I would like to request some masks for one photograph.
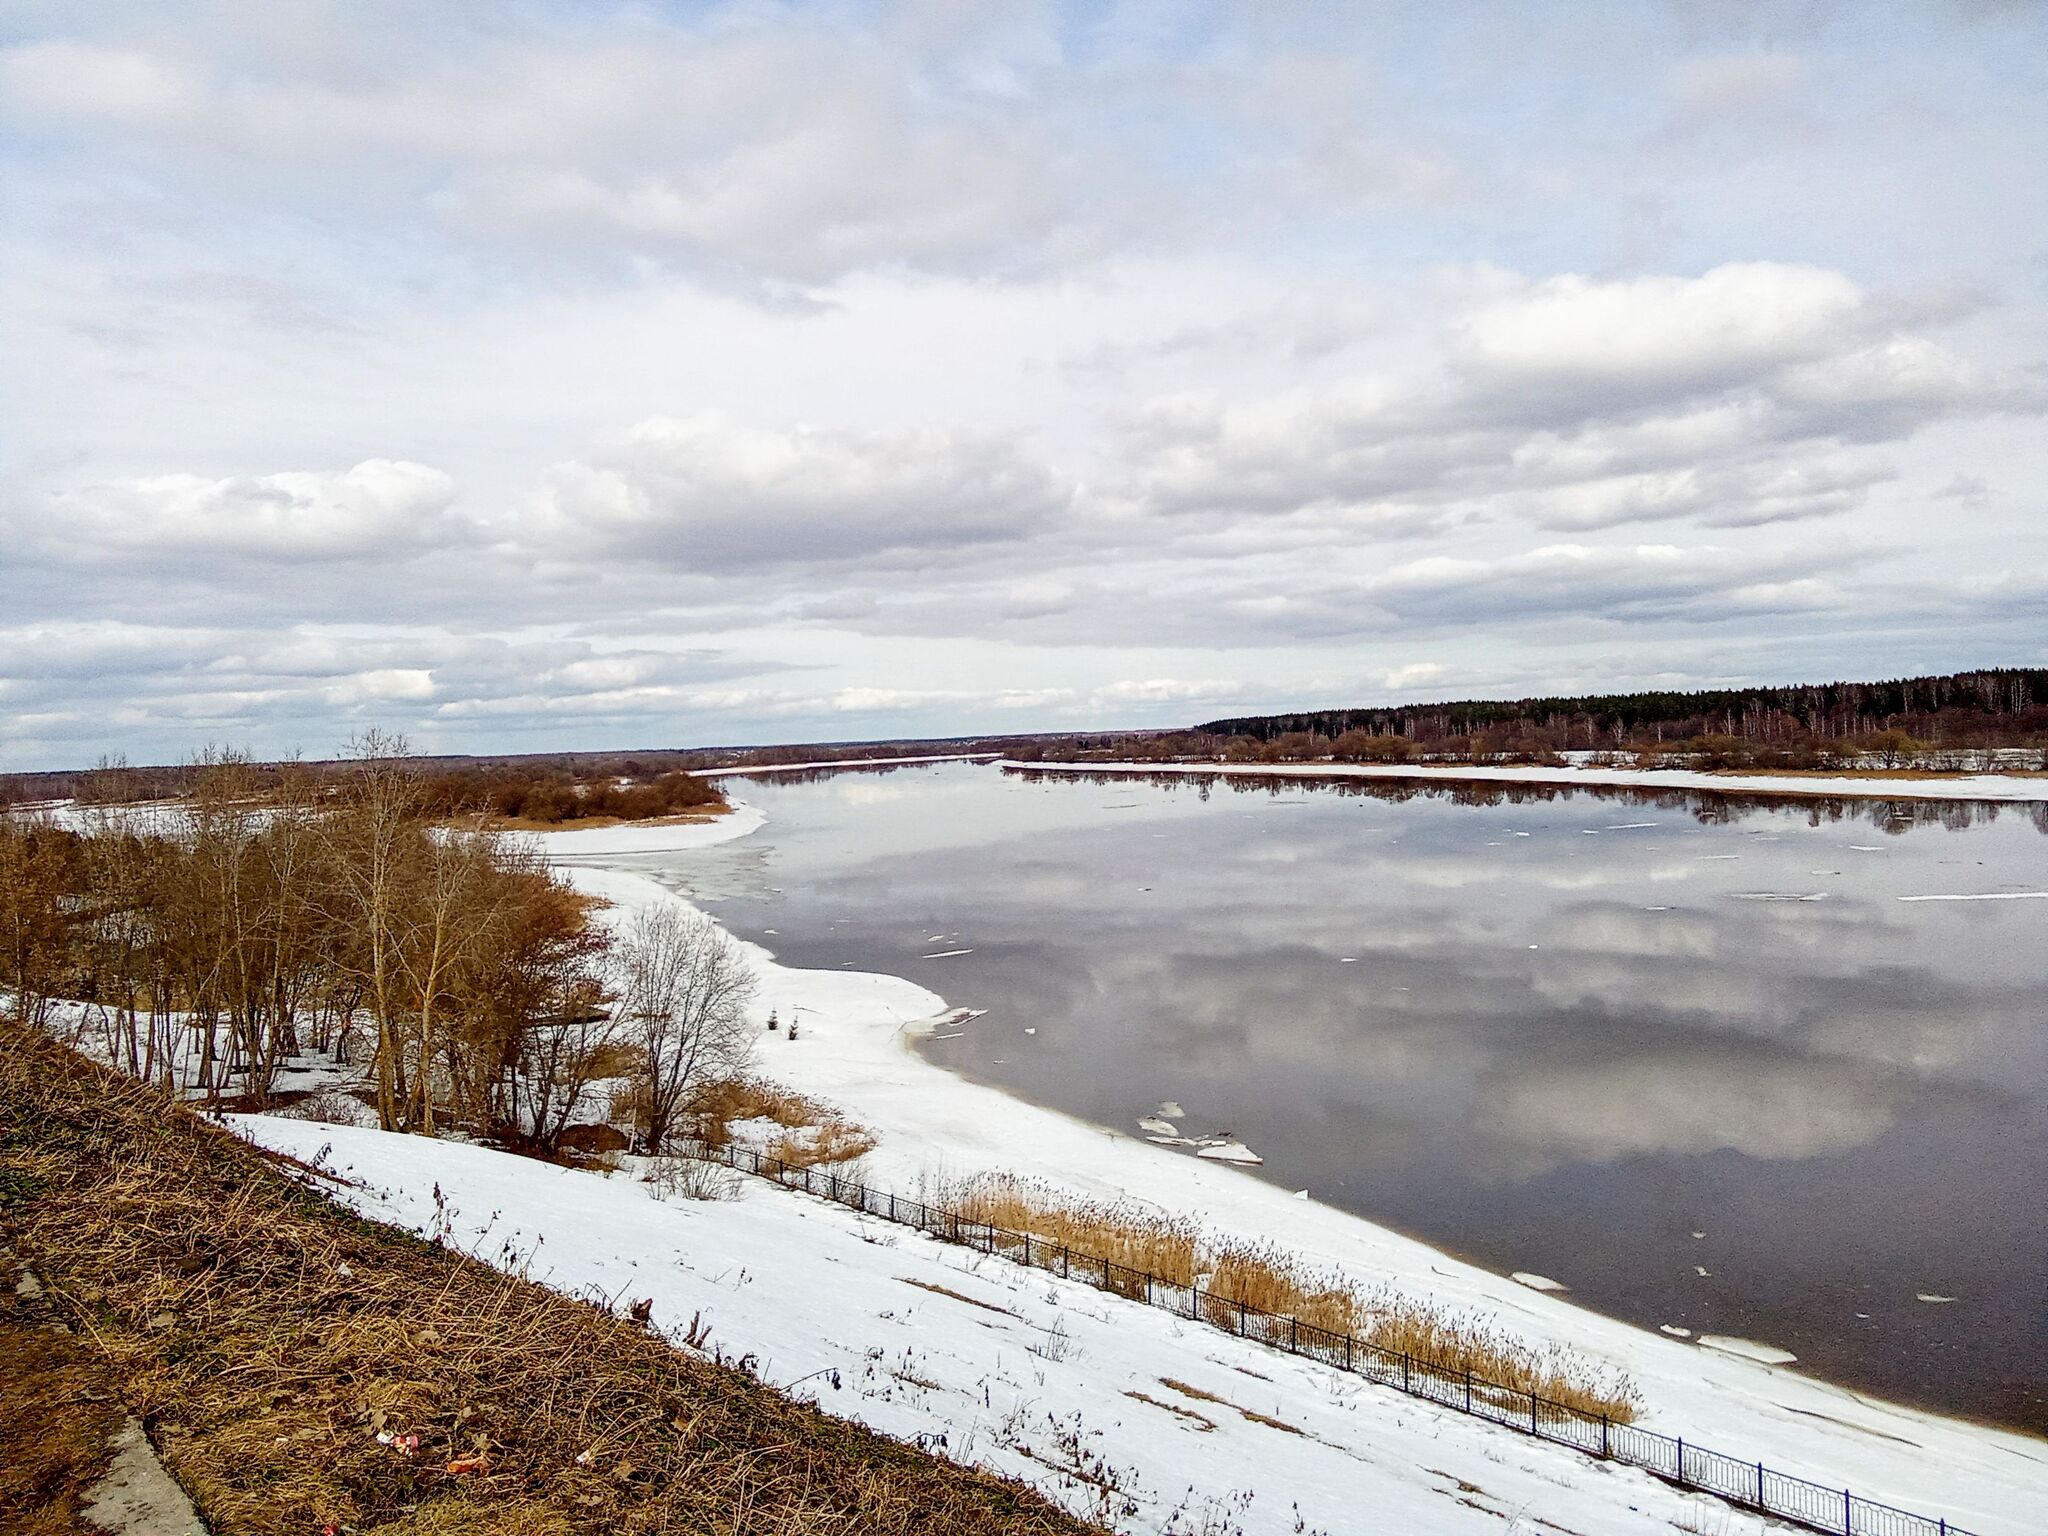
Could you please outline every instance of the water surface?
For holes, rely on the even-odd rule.
[[[1178,1101],[1187,1134],[1235,1134],[1266,1160],[1252,1172],[1496,1268],[1555,1277],[1581,1302],[1638,1323],[1756,1339],[1793,1351],[1812,1373],[1956,1412],[2048,1430],[2048,900],[1900,901],[1899,897],[2048,889],[2048,815],[2038,808],[1872,802],[1748,803],[1674,792],[1067,778],[941,765],[740,784],[771,818],[760,834],[721,848],[630,863],[684,890],[793,965],[896,972],[986,1015],[922,1047],[948,1069],[1130,1133],[1164,1101]]]

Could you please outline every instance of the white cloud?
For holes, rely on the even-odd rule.
[[[989,434],[933,426],[870,433],[808,428],[773,431],[708,416],[648,419],[613,441],[595,461],[558,465],[532,524],[534,539],[588,542],[596,551],[627,553],[689,568],[714,569],[855,559],[890,551],[927,552],[1048,531],[1063,514],[1072,493],[1052,471],[1026,457],[1011,441]]]
[[[1718,266],[1695,278],[1660,275],[1606,282],[1573,274],[1510,285],[1510,291],[1476,306],[1454,325],[1459,364],[1481,380],[1584,390],[1625,386],[1639,404],[1752,382],[1764,371],[1833,354],[1867,331],[1869,304],[1863,289],[1840,271],[1779,263],[1747,262]]]
[[[447,474],[419,464],[377,458],[342,472],[294,472],[223,478],[168,474],[106,483],[63,497],[47,512],[18,511],[14,520],[21,534],[85,560],[122,555],[175,556],[184,554],[300,560],[394,557],[467,539],[470,528],[454,511],[456,486]]]
[[[1923,17],[1909,52],[1892,32],[1655,10],[1623,29],[1571,10],[1510,30],[1455,5],[1391,30],[1343,8],[1222,10],[1197,28],[1028,7],[522,6],[516,9],[221,0],[173,24],[149,6],[29,7],[0,46],[0,166],[9,186],[0,315],[23,368],[0,371],[9,450],[1,492],[0,753],[13,762],[186,751],[202,733],[322,749],[377,716],[442,744],[563,744],[1161,721],[1299,701],[1929,670],[2038,651],[2048,527],[2039,517],[2044,307],[2028,198],[2048,131],[2008,64],[2048,48],[2040,7]]]

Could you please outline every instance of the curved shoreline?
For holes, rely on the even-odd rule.
[[[910,1049],[907,1037],[960,1014],[935,993],[902,977],[849,970],[813,971],[784,966],[762,945],[741,941],[761,983],[754,1008],[802,1021],[800,1040],[765,1039],[756,1063],[763,1074],[834,1103],[878,1133],[881,1145],[867,1158],[871,1181],[911,1192],[923,1179],[1001,1170],[1041,1176],[1084,1195],[1140,1201],[1176,1212],[1198,1212],[1212,1232],[1280,1243],[1309,1261],[1469,1312],[1487,1314],[1533,1345],[1555,1343],[1629,1371],[1644,1392],[1644,1423],[1739,1457],[1767,1456],[1804,1476],[1828,1479],[1900,1507],[1937,1509],[1983,1536],[2032,1531],[2048,1503],[2048,1445],[2023,1435],[1873,1399],[1855,1391],[1677,1340],[1592,1312],[1342,1211],[1294,1196],[1272,1184],[1022,1100],[948,1072]],[[767,818],[743,802],[717,823],[640,830],[648,836],[609,848],[555,842],[603,834],[535,834],[578,887],[624,911],[649,902],[689,903],[633,870],[584,861],[706,847],[750,834]]]
[[[1532,765],[1391,765],[1324,762],[1235,764],[1231,763],[1039,762],[1003,759],[995,765],[1005,771],[1132,776],[1170,774],[1310,780],[1327,779],[1377,779],[1414,782],[1549,785],[1574,788],[1673,790],[1778,799],[1950,800],[2026,804],[2048,802],[2048,779],[1999,774],[1962,775],[1941,779],[1894,779],[1782,774],[1720,774],[1695,770],[1582,767],[1549,768]]]

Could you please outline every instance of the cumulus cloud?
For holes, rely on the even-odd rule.
[[[648,419],[616,439],[596,459],[557,465],[533,518],[533,537],[702,570],[848,560],[889,552],[926,553],[1048,531],[1064,513],[1073,493],[1051,470],[1029,458],[1011,441],[989,434],[934,426],[870,432],[815,429],[770,430],[708,416]]]
[[[256,476],[213,478],[174,473],[105,483],[61,496],[47,509],[18,508],[13,519],[18,535],[70,556],[87,560],[132,556],[205,555],[278,561],[396,557],[465,540],[472,530],[455,512],[456,483],[444,473],[419,464],[377,458],[341,472],[296,471]]]
[[[1410,692],[1695,684],[2033,659],[2048,551],[2038,513],[2041,303],[2023,192],[2048,140],[2003,62],[2048,47],[2039,7],[1927,18],[1915,48],[1824,24],[1766,32],[1736,10],[1617,29],[1571,14],[1506,34],[1454,6],[1392,31],[1336,9],[1235,11],[1192,28],[1023,7],[452,7],[222,1],[177,26],[143,6],[30,8],[0,47],[0,156],[11,192],[0,303],[21,368],[0,381],[11,444],[1,501],[0,754],[28,762],[123,745],[176,757],[204,729],[282,750],[375,715],[440,744],[808,735],[1182,719],[1246,703],[1371,702]]]

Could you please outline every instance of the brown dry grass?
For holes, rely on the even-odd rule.
[[[110,1441],[124,1417],[105,1377],[104,1367],[78,1339],[54,1325],[48,1306],[16,1293],[20,1265],[0,1248],[0,1528],[14,1536],[98,1536],[99,1529],[83,1520],[86,1492],[108,1465]]]
[[[766,1118],[785,1130],[762,1149],[765,1154],[795,1168],[851,1163],[875,1148],[874,1135],[827,1103],[757,1079],[738,1077],[709,1083],[692,1098],[700,1137],[715,1148],[730,1143],[732,1122]]]
[[[96,1068],[34,1032],[0,1022],[0,1221],[122,1389],[218,1536],[294,1536],[330,1524],[416,1536],[648,1536],[668,1532],[840,1536],[856,1533],[1079,1533],[1090,1529],[1016,1483],[956,1467],[780,1396],[745,1374],[685,1354],[629,1321],[346,1212],[285,1175],[278,1163],[130,1081]],[[489,1467],[463,1476],[444,1470],[455,1457],[481,1450]],[[419,1436],[415,1456],[377,1442],[377,1430]]]
[[[1154,1275],[1176,1286],[1192,1286],[1197,1273],[1197,1226],[1193,1221],[1133,1205],[1081,1200],[1040,1181],[1005,1175],[985,1175],[970,1179],[943,1182],[922,1192],[924,1202],[957,1215],[961,1220],[999,1227],[1065,1246],[1076,1253]]]
[[[462,830],[478,828],[489,831],[520,832],[548,832],[598,829],[621,825],[663,826],[696,824],[710,821],[729,812],[730,805],[707,805],[668,815],[638,820],[606,815],[547,821],[528,817],[488,816],[458,816],[443,824]]]
[[[1415,1358],[1457,1375],[1466,1372],[1522,1395],[1533,1391],[1554,1403],[1625,1424],[1640,1408],[1640,1392],[1625,1374],[1598,1366],[1558,1346],[1530,1347],[1486,1320],[1464,1317],[1385,1289],[1368,1293],[1344,1275],[1318,1271],[1275,1245],[1205,1240],[1196,1221],[1134,1205],[1083,1201],[1042,1183],[1004,1174],[943,1183],[922,1193],[926,1202],[969,1220],[1061,1244],[1078,1254],[1145,1272],[1182,1289],[1201,1285],[1204,1317],[1219,1328],[1236,1329],[1239,1305]]]

